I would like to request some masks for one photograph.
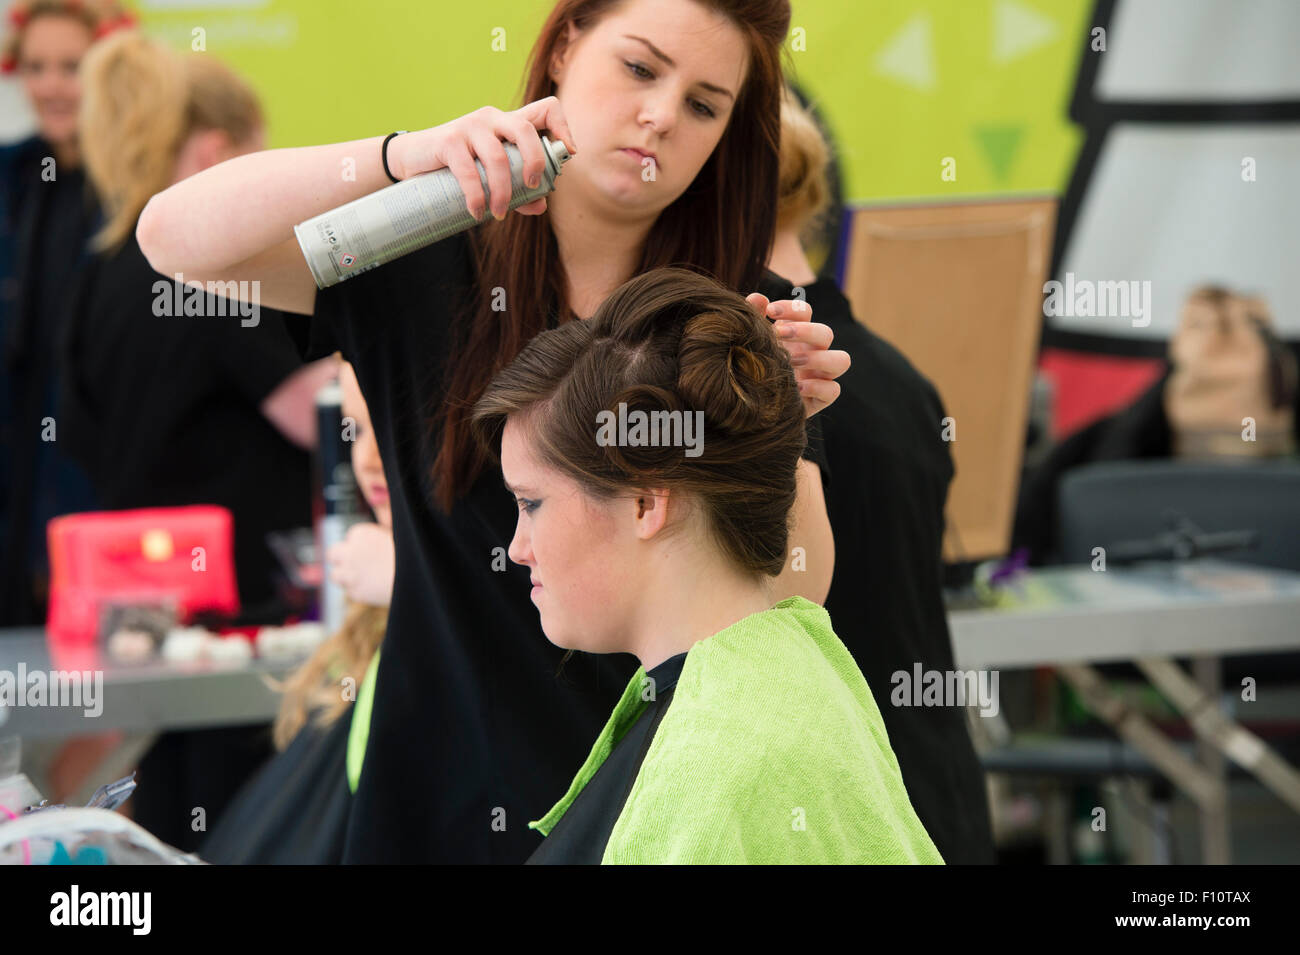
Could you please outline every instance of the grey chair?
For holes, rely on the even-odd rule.
[[[1222,555],[1226,560],[1300,571],[1300,462],[1293,460],[1232,463],[1197,463],[1163,459],[1093,464],[1072,470],[1063,478],[1059,491],[1059,524],[1062,559],[1068,563],[1091,562],[1093,547],[1102,546],[1109,552],[1119,542],[1154,537],[1170,529],[1171,517],[1185,518],[1207,533],[1254,529],[1259,534],[1256,546]]]

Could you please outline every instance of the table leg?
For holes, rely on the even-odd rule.
[[[1227,762],[1222,750],[1211,740],[1202,735],[1197,736],[1197,757],[1199,762],[1222,790],[1224,799],[1218,804],[1202,805],[1199,809],[1202,855],[1205,864],[1230,865],[1230,825],[1227,783]],[[1193,671],[1196,681],[1208,700],[1217,701],[1221,693],[1221,662],[1218,657],[1197,657],[1193,661]]]

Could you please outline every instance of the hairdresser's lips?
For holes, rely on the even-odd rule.
[[[630,147],[619,150],[623,153],[628,155],[636,160],[639,164],[647,157],[657,164],[657,159],[656,154],[635,148]]]
[[[541,585],[535,579],[531,581],[533,585],[529,597],[535,601],[537,597],[543,589]]]
[[[373,484],[368,487],[368,497],[373,505],[383,505],[389,503],[389,494],[386,485],[380,484]]]

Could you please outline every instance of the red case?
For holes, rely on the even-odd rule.
[[[240,609],[233,559],[233,520],[229,509],[202,504],[197,506],[72,514],[50,520],[47,529],[51,574],[47,635],[52,650],[87,648],[95,643],[103,607],[107,603],[173,601],[183,620],[202,609],[236,616]]]

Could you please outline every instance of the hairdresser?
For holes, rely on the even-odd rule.
[[[311,356],[339,348],[356,369],[390,479],[397,572],[363,767],[351,814],[344,861],[522,862],[540,842],[526,824],[545,811],[582,760],[636,666],[622,656],[578,656],[557,673],[561,653],[546,640],[526,588],[527,572],[504,559],[515,524],[515,504],[471,434],[468,414],[490,380],[537,332],[590,315],[628,277],[673,262],[706,270],[732,289],[753,292],[763,275],[773,234],[778,165],[780,51],[790,23],[786,0],[562,0],[547,18],[530,59],[523,107],[510,113],[487,107],[437,127],[327,146],[269,151],[232,160],[167,190],[150,201],[137,228],[141,246],[156,270],[199,279],[259,280],[266,303],[312,318],[298,329]],[[292,232],[293,225],[396,181],[449,167],[467,195],[469,212],[493,220],[319,293]],[[784,303],[752,298],[773,318],[797,368],[800,391],[809,414],[834,401],[848,356],[829,349],[830,329]],[[792,543],[806,549],[805,570],[790,562],[775,584],[778,595],[824,599],[832,568],[832,548],[817,465],[800,463]],[[552,193],[507,215],[510,177],[502,139],[519,144],[527,182],[543,169],[542,129],[573,153]],[[472,162],[476,156],[486,168],[493,204],[489,210]],[[356,179],[339,174],[349,160]]]
[[[85,465],[106,509],[212,504],[227,507],[234,516],[234,561],[243,621],[280,624],[293,608],[282,600],[279,567],[266,541],[267,533],[311,525],[310,449],[315,443],[314,393],[333,373],[333,360],[304,366],[280,315],[268,309],[230,310],[223,299],[200,295],[201,314],[174,314],[181,286],[152,272],[134,237],[137,218],[150,195],[201,170],[262,146],[262,114],[251,88],[209,54],[178,54],[134,31],[123,31],[93,48],[83,64],[82,140],[88,171],[105,203],[106,221],[95,239],[96,256],[80,280],[64,345],[65,377],[60,413],[61,437]],[[135,819],[171,845],[191,851],[201,835],[191,827],[194,807],[203,807],[211,825],[239,785],[271,754],[269,734],[257,726],[165,733],[141,763]]]

